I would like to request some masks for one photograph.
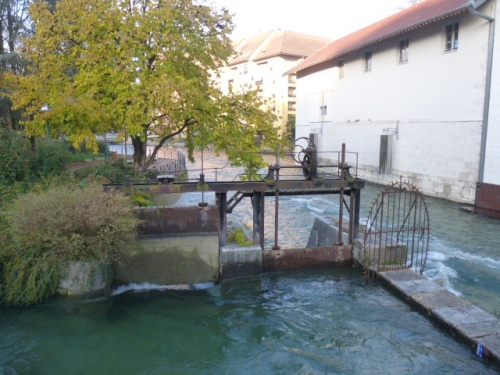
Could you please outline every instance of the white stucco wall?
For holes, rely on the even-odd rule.
[[[299,73],[297,92],[297,137],[307,136],[312,132],[319,133],[319,151],[340,150],[342,142],[347,145],[347,150],[359,153],[359,167],[358,176],[374,182],[389,183],[401,177],[416,185],[423,193],[462,202],[473,203],[475,195],[475,187],[478,175],[485,83],[488,34],[488,22],[466,13],[372,46],[372,71],[364,72],[364,54],[367,49],[355,52],[341,58],[344,62],[344,78],[338,79],[337,61],[333,61],[330,67],[318,72],[305,75]],[[393,134],[392,173],[379,174],[380,138],[381,134]],[[444,26],[459,21],[459,47],[457,51],[444,53]],[[398,64],[399,41],[406,37],[410,39],[408,63]],[[327,115],[321,116],[319,107],[327,104]]]
[[[497,25],[495,29],[495,40],[493,58],[493,64],[491,82],[491,90],[487,136],[483,182],[500,185],[500,27]],[[500,7],[497,6],[495,17],[497,20],[500,16]]]

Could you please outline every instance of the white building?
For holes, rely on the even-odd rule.
[[[339,149],[344,142],[348,151],[358,152],[359,164],[358,176],[369,181],[385,184],[401,177],[418,187],[423,193],[460,202],[473,203],[478,207],[500,210],[500,38],[493,52],[494,19],[497,13],[495,0],[427,0],[331,43],[296,66],[290,72],[297,73],[297,108],[296,137],[307,137],[312,133],[317,133],[319,152]]]
[[[285,76],[284,73],[290,69],[300,61],[325,46],[330,40],[325,38],[297,33],[290,31],[270,31],[240,41],[235,45],[236,55],[230,60],[228,65],[219,69],[219,85],[223,92],[228,92],[230,85],[234,92],[243,92],[249,90],[258,90],[258,95],[268,103],[277,118],[275,125],[285,131],[287,122],[295,116],[296,110],[296,77],[294,73]]]

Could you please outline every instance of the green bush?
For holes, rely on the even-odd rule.
[[[247,235],[244,228],[240,227],[238,227],[229,233],[228,232],[227,240],[228,242],[237,244],[240,246],[249,246],[253,244],[253,241]]]
[[[19,196],[6,206],[3,218],[0,222],[0,237],[6,244],[0,251],[0,265],[4,287],[1,296],[5,303],[18,305],[37,303],[55,293],[59,281],[58,266],[63,261],[116,261],[116,249],[133,239],[138,222],[133,212],[133,206],[129,197],[117,192],[106,193],[100,185],[92,185],[84,188],[64,186],[51,187],[46,191]]]
[[[15,132],[0,128],[0,184],[10,185],[16,181],[22,181],[29,177],[29,167],[31,163],[31,152],[29,142],[26,138]]]
[[[68,159],[70,153],[65,142],[61,140],[43,139],[38,139],[36,145],[35,152],[32,159],[31,168],[34,178],[53,176],[61,174]]]
[[[64,165],[68,158],[70,153],[65,142],[61,140],[41,139],[36,139],[35,150],[33,153],[29,140],[27,138],[15,132],[4,129],[0,129],[0,187],[4,188],[22,182],[26,184],[25,188],[31,184],[35,183],[44,178],[60,175],[64,169]]]
[[[126,175],[130,175],[133,171],[133,167],[128,165],[121,159],[119,159],[112,163],[103,163],[97,166],[90,166],[79,169],[74,171],[73,173],[75,180],[80,181],[85,179],[88,183],[88,180],[97,179],[98,177],[102,177],[109,183],[124,183]]]

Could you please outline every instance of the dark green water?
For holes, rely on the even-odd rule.
[[[0,375],[25,374],[343,374],[497,374],[500,370],[490,368],[467,346],[459,342],[376,283],[367,283],[357,269],[283,272],[230,281],[205,290],[191,291],[160,290],[124,293],[101,299],[78,301],[52,300],[40,306],[23,309],[0,307]],[[463,212],[458,204],[428,197],[431,231],[430,249],[425,275],[488,312],[500,317],[500,221]],[[283,197],[280,202],[279,244],[284,247],[305,246],[315,216],[338,215],[338,196]],[[365,220],[372,202],[382,187],[368,185],[362,192],[361,217]],[[272,197],[266,201],[266,241],[269,249],[273,243],[274,223],[273,201]],[[252,224],[251,205],[244,200],[229,220]],[[178,204],[195,205],[202,200],[214,204],[214,195],[188,194]],[[205,160],[207,166],[226,165],[211,156]]]
[[[221,285],[199,291],[169,291],[129,292],[99,300],[73,301],[54,300],[40,306],[26,309],[0,308],[0,374],[302,374],[496,374],[495,370],[488,367],[465,346],[459,343],[378,285],[366,282],[357,270],[333,270],[284,272],[225,282]]]

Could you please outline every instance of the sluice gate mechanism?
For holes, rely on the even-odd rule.
[[[241,174],[233,176],[228,173],[218,173],[228,165],[221,168],[214,168],[214,178],[211,173],[211,168],[204,168],[203,152],[201,156],[201,172],[196,179],[177,179],[172,175],[160,175],[155,179],[144,181],[133,181],[128,177],[124,184],[106,184],[105,189],[121,189],[128,194],[136,193],[161,196],[167,194],[201,193],[201,201],[198,208],[207,208],[207,203],[204,199],[204,194],[211,193],[215,194],[215,204],[218,208],[219,233],[221,246],[227,245],[228,225],[227,215],[234,212],[245,198],[251,200],[253,219],[253,245],[265,249],[264,232],[266,227],[264,222],[267,198],[272,200],[274,215],[274,239],[272,249],[279,250],[280,198],[286,196],[335,195],[339,196],[339,214],[338,223],[340,228],[347,228],[348,234],[344,239],[340,230],[337,238],[332,240],[330,246],[351,245],[359,233],[360,203],[361,191],[366,183],[357,176],[358,164],[358,153],[346,151],[345,143],[340,151],[328,150],[322,152],[321,156],[312,138],[301,137],[290,150],[292,159],[284,162],[278,149],[275,163],[268,166],[267,174],[262,173],[258,178],[236,180]]]
[[[302,166],[303,174],[306,180],[311,180],[318,177],[317,168],[317,157],[316,146],[312,140],[306,137],[302,137],[297,139],[292,148],[291,155],[295,162]],[[306,144],[304,147],[302,144],[304,141]]]
[[[428,252],[430,231],[429,217],[426,204],[423,196],[415,186],[400,180],[391,184],[377,196],[371,208],[367,221],[364,237],[362,262],[369,276],[370,271],[378,272],[398,269],[411,268],[418,273],[423,274]]]

